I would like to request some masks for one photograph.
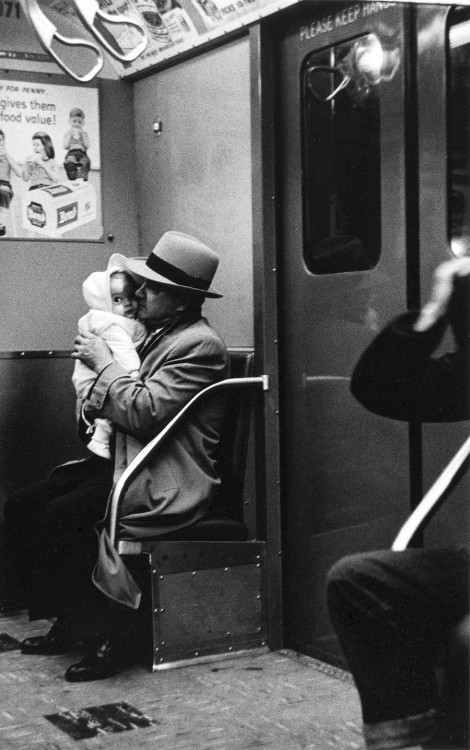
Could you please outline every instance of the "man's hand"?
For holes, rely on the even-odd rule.
[[[78,359],[98,374],[107,366],[114,361],[111,350],[106,342],[100,337],[90,333],[85,335],[78,335],[74,342],[74,350],[72,353],[72,358]]]
[[[436,268],[434,275],[434,282],[433,287],[429,301],[424,305],[418,318],[414,326],[414,331],[423,332],[430,328],[445,314],[453,293],[455,280],[459,277],[470,276],[470,258],[465,257],[448,261],[443,263]]]

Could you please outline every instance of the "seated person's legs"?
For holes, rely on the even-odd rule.
[[[469,707],[470,703],[469,688],[470,653],[470,616],[466,616],[452,631],[447,644],[444,667],[442,719],[440,729],[440,737],[449,743],[445,746],[459,748],[468,748],[470,743],[469,720]]]
[[[84,612],[89,614],[96,625],[94,644],[81,661],[70,666],[65,673],[65,680],[72,682],[81,682],[105,678],[118,673],[127,666],[137,661],[143,656],[147,643],[145,639],[145,630],[142,626],[147,609],[134,610],[112,602],[95,588],[89,600],[90,606],[84,608]]]
[[[8,499],[3,509],[5,528],[6,563],[7,567],[6,579],[12,602],[16,605],[24,606],[29,601],[32,588],[30,573],[36,563],[36,555],[34,549],[34,541],[37,535],[38,524],[43,516],[45,508],[53,496],[48,481],[44,480],[19,490]]]
[[[103,517],[112,483],[112,463],[93,457],[87,461],[54,474],[45,481],[20,491],[8,501],[5,507],[5,519],[12,562],[18,565],[24,585],[31,619],[58,615],[59,619],[52,631],[54,643],[47,643],[47,637],[26,640],[23,650],[29,653],[58,653],[67,639],[90,635],[78,632],[79,626],[74,617],[66,616],[92,589],[91,574],[97,555],[97,536],[94,525]],[[69,627],[72,621],[76,625],[73,633]]]
[[[88,180],[88,176],[90,169],[91,163],[87,153],[83,153],[77,161],[77,177],[84,179],[86,181]]]
[[[40,549],[38,557],[40,562],[36,574],[36,590],[41,596],[36,596],[37,606],[59,613],[70,607],[74,607],[87,597],[92,589],[91,575],[96,561],[98,546],[98,536],[94,528],[104,515],[110,485],[99,483],[82,485],[68,493],[52,499],[47,505],[43,516],[38,524],[37,535]]]
[[[434,666],[434,657],[450,630],[468,611],[468,552],[464,550],[408,550],[402,553],[384,551],[348,557],[336,564],[329,573],[328,592],[330,615],[361,697],[366,739],[370,747],[386,747],[380,743],[393,734],[397,741],[404,740],[395,747],[414,745],[433,735],[433,712],[437,705]]]
[[[74,153],[70,152],[66,155],[63,165],[67,175],[67,179],[73,181],[77,178],[77,159]]]

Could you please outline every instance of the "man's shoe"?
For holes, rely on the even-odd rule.
[[[22,641],[21,646],[21,651],[23,654],[36,655],[56,655],[69,653],[77,650],[83,644],[80,640],[68,638],[53,628],[45,636],[37,636],[28,638]]]
[[[65,673],[65,679],[70,682],[82,682],[103,679],[118,674],[131,664],[131,661],[125,652],[120,642],[119,645],[108,640],[105,640],[93,650],[86,654],[84,658],[79,662],[70,666]]]

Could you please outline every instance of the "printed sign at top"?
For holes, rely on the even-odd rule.
[[[396,5],[396,2],[367,2],[360,4],[355,4],[337,12],[321,18],[313,20],[307,25],[301,26],[299,32],[300,41],[310,40],[322,34],[332,31],[337,28],[343,27],[354,23],[360,18],[365,18]]]

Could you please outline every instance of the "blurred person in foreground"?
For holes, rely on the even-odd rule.
[[[362,707],[364,739],[368,750],[390,750],[394,748],[469,748],[469,553],[468,548],[410,549],[399,552],[387,550],[347,556],[334,565],[328,576],[328,603],[330,616],[358,689]],[[351,384],[352,394],[369,410],[387,418],[428,422],[449,422],[467,420],[470,416],[469,340],[470,258],[460,258],[443,263],[436,269],[431,297],[421,311],[405,313],[387,325],[363,353],[355,369]],[[446,652],[446,667],[443,685],[438,691],[435,665],[436,655]],[[454,350],[442,356],[434,355],[449,327],[455,342]]]

